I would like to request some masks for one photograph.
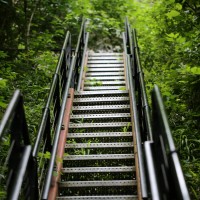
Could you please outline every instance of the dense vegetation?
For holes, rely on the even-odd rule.
[[[121,43],[121,33],[124,27],[124,19],[127,15],[133,27],[137,28],[139,39],[141,57],[145,73],[146,84],[149,95],[154,83],[159,85],[163,94],[174,138],[179,151],[182,164],[190,191],[193,199],[200,199],[200,178],[199,174],[200,168],[200,159],[199,150],[200,138],[199,134],[200,104],[199,105],[200,94],[200,2],[193,0],[125,0],[113,0],[109,1],[105,0],[48,0],[44,1],[36,0],[25,0],[21,1],[5,0],[0,0],[0,45],[0,118],[1,118],[13,92],[16,88],[20,88],[25,98],[25,104],[30,134],[35,138],[42,108],[48,92],[49,85],[57,60],[66,30],[70,30],[72,33],[73,44],[75,44],[82,15],[90,20],[88,29],[91,33],[90,42],[90,49],[97,45],[99,49],[118,49]]]

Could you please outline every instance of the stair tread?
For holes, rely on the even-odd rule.
[[[97,76],[117,76],[124,75],[124,72],[87,72],[86,75],[86,77]]]
[[[59,185],[61,187],[104,187],[111,186],[109,187],[122,186],[132,186],[136,185],[136,181],[134,180],[107,180],[105,181],[72,181],[60,182]]]
[[[87,72],[115,72],[116,70],[116,72],[120,71],[124,71],[124,68],[123,67],[109,68],[92,68],[88,67]]]
[[[85,90],[119,90],[123,87],[121,86],[87,86],[89,87],[85,86],[84,89]]]
[[[88,60],[88,64],[97,64],[95,63],[100,64],[115,64],[115,63],[119,64],[123,64],[123,60],[107,60],[101,59],[103,60]]]
[[[72,123],[72,121],[69,125],[69,128],[84,128],[88,127],[86,128],[95,127],[119,127],[132,126],[130,122],[114,122],[110,123],[112,122],[104,123]]]
[[[88,60],[103,60],[101,59],[106,60],[122,60],[123,58],[123,56],[122,55],[114,56],[91,56],[91,54],[88,58]]]
[[[97,137],[128,137],[132,136],[132,132],[99,132],[97,133],[70,133],[68,134],[68,138],[82,138]]]
[[[73,106],[72,109],[73,111],[80,110],[88,110],[86,111],[91,110],[101,110],[116,109],[129,109],[130,107],[130,105],[95,105],[93,106]]]
[[[105,52],[103,53],[89,53],[88,56],[89,57],[104,56],[121,56],[124,54],[122,53],[113,53],[115,52],[111,53]]]
[[[133,142],[118,142],[116,143],[81,143],[71,144],[67,144],[66,143],[65,148],[120,148],[133,147]]]
[[[62,172],[67,173],[87,173],[91,172],[89,173],[100,172],[131,172],[135,171],[135,167],[131,166],[121,166],[119,167],[78,167],[68,168],[64,168],[63,167]]]
[[[104,76],[95,76],[91,77],[86,77],[83,79],[88,80],[125,80],[125,77],[123,76],[109,76],[111,77],[107,76],[103,77]]]
[[[105,85],[117,85],[121,84],[125,85],[125,81],[100,81],[100,84]],[[86,85],[93,85],[97,83],[92,81],[91,81],[87,81],[83,84]]]
[[[97,133],[68,133],[67,139],[68,138],[83,138],[98,137],[98,138],[101,137],[130,137],[132,136],[132,132],[99,132]]]
[[[70,155],[64,156],[63,160],[111,160],[115,159],[119,160],[124,159],[134,159],[134,154],[96,154],[92,155]]]
[[[86,98],[75,98],[73,102],[99,102],[106,101],[104,102],[109,101],[119,101],[117,102],[122,101],[128,101],[131,99],[128,97],[92,97],[88,98],[88,97]]]
[[[76,92],[73,94],[78,95],[91,95],[92,93],[92,95],[107,94],[112,94],[110,95],[115,94],[128,94],[128,90],[118,90],[114,91],[112,90],[108,90],[106,91],[82,91]]]
[[[113,195],[111,196],[104,195],[100,196],[75,196],[57,197],[57,199],[66,200],[134,200],[138,199],[137,195]]]
[[[89,68],[111,68],[120,67],[124,67],[124,64],[122,63],[116,63],[112,64],[112,63],[107,64],[107,63],[102,64],[98,64],[94,63],[92,64],[88,63],[87,66]]]
[[[70,117],[70,119],[85,119],[100,118],[124,118],[131,117],[131,114],[129,113],[117,113],[113,114],[84,114],[78,115],[72,114]]]

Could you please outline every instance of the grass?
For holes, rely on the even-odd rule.
[[[118,89],[123,91],[127,89],[125,88],[127,87],[123,86]]]
[[[93,86],[102,86],[102,81],[99,81],[94,78],[94,79],[89,80],[85,80],[85,82],[90,83],[92,87]]]

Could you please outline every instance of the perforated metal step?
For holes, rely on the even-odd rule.
[[[108,64],[107,63],[101,64],[97,64],[93,63],[91,64],[87,64],[87,67],[92,68],[112,68],[110,67],[114,68],[119,67],[124,67],[123,63],[113,64],[112,63]]]
[[[66,144],[65,147],[68,148],[122,148],[133,147],[133,143],[131,142],[124,142],[120,143],[82,143],[70,144]]]
[[[98,106],[74,106],[72,109],[72,111],[81,110],[85,110],[83,111],[88,110],[86,111],[91,110],[111,110],[115,109],[113,110],[120,109],[129,109],[130,107],[130,105],[100,105]]]
[[[102,173],[109,172],[107,173],[112,172],[130,172],[135,171],[135,167],[131,166],[124,166],[120,167],[89,167],[73,168],[63,168],[62,171],[64,173],[87,173],[102,172]]]
[[[91,53],[90,52],[89,57],[93,56],[91,57],[98,56],[104,57],[111,56],[121,56],[124,54],[122,53],[107,53],[103,52],[105,53]]]
[[[136,200],[138,199],[137,195],[119,195],[121,196],[117,195],[111,196],[104,195],[102,196],[71,196],[61,197],[57,197],[57,199],[62,200]]]
[[[83,79],[87,81],[88,80],[94,80],[92,81],[97,80],[117,80],[115,81],[120,80],[125,80],[125,77],[123,76],[110,76],[112,77],[107,76],[109,77],[105,76],[106,77],[98,76],[95,76],[91,77],[86,77]]]
[[[59,187],[108,187],[125,186],[136,186],[136,184],[137,184],[135,180],[116,180],[114,181],[73,181],[61,182],[59,183]]]
[[[96,64],[94,63],[101,64],[111,64],[109,63],[113,64],[115,63],[119,64],[123,64],[123,60],[88,60],[88,64]]]
[[[69,140],[71,138],[89,138],[94,137],[99,138],[104,137],[102,138],[109,137],[132,137],[132,132],[98,132],[96,133],[69,133],[68,136]]]
[[[117,94],[128,94],[128,90],[109,90],[105,91],[82,91],[76,92],[73,94],[78,95],[96,95],[103,94],[101,95],[106,94],[110,94],[108,95]]]
[[[74,99],[74,103],[89,102],[87,103],[92,102],[105,102],[116,101],[118,102],[129,101],[129,97],[98,97],[94,98],[76,98]],[[112,117],[114,117],[113,115]]]
[[[117,160],[130,159],[134,159],[134,154],[98,154],[96,155],[68,155],[63,157],[63,160],[69,160],[67,161],[72,160]]]
[[[125,89],[120,86],[97,86],[93,87],[91,86],[89,87],[84,87],[84,90],[87,91],[102,90],[118,90]]]
[[[130,126],[132,125],[126,122],[118,122],[116,123],[71,123],[69,124],[69,128],[84,128],[97,127],[95,128],[100,127],[123,127]]]
[[[117,113],[113,114],[93,114],[73,115],[70,116],[70,119],[86,119],[90,118],[88,119],[95,118],[124,118],[131,117],[130,113]]]
[[[86,75],[86,77],[96,76],[94,77],[99,76],[119,76],[124,75],[124,72],[87,72]]]
[[[103,60],[101,59],[108,60],[121,60],[124,58],[121,56],[102,56],[104,57],[100,56],[90,56],[89,55],[88,60]]]
[[[87,72],[113,72],[124,71],[124,68],[122,67],[117,67],[113,68],[89,68],[88,67]]]
[[[93,85],[91,86],[98,85],[99,84],[103,86],[104,85],[125,85],[125,81],[100,81],[99,83],[95,81],[87,81],[83,84],[86,85]]]

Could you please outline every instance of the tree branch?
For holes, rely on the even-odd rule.
[[[39,4],[40,0],[37,0],[35,4],[35,6],[32,12],[29,20],[27,24],[27,30],[26,34],[27,44],[27,48],[29,48],[29,39],[31,27],[32,21],[36,11]]]

